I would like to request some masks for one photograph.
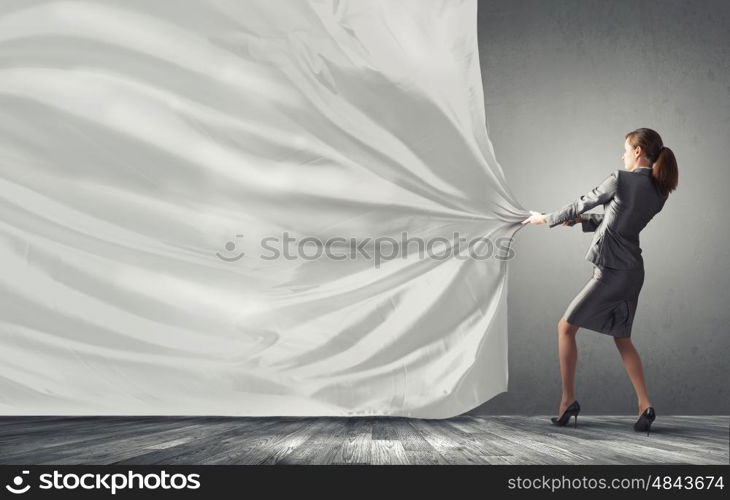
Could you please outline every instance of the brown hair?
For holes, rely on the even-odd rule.
[[[647,128],[640,128],[626,134],[625,137],[631,146],[635,147],[641,147],[643,154],[653,163],[652,172],[652,176],[662,195],[666,198],[670,192],[676,190],[678,183],[678,168],[675,156],[671,149],[663,146],[663,142],[659,134],[654,130]]]

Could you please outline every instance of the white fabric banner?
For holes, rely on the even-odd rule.
[[[476,0],[300,0],[100,1],[5,1],[0,6],[0,414],[233,415],[380,415],[443,418],[463,413],[507,390],[507,274],[512,238],[528,215],[511,194],[487,136],[476,31]]]

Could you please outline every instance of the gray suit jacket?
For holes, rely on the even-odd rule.
[[[651,167],[640,167],[633,170],[615,170],[594,189],[559,210],[546,214],[550,229],[563,222],[576,219],[578,215],[602,203],[605,214],[586,214],[581,217],[582,231],[587,232],[595,232],[591,244],[584,258],[597,265],[618,269],[628,269],[643,266],[639,237],[639,233],[656,214],[661,211],[666,200],[661,194],[652,176]]]

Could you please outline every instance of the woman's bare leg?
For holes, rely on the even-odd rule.
[[[557,416],[560,417],[568,406],[575,400],[575,376],[577,361],[577,348],[575,336],[579,327],[568,322],[562,317],[557,325],[558,333],[558,343],[561,375],[562,379],[562,396]]]
[[[615,342],[623,361],[624,366],[636,392],[639,410],[639,416],[651,404],[647,393],[641,360],[639,356],[638,352],[632,343],[630,338],[624,338],[614,337]]]

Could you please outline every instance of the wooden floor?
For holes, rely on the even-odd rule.
[[[394,464],[729,464],[730,420],[728,416],[661,416],[655,421],[650,436],[633,431],[633,417],[580,415],[577,427],[554,427],[547,416],[516,417],[510,416],[477,417],[465,415],[446,420],[428,420],[384,417],[276,417],[54,417],[50,416],[0,417],[0,464]]]

